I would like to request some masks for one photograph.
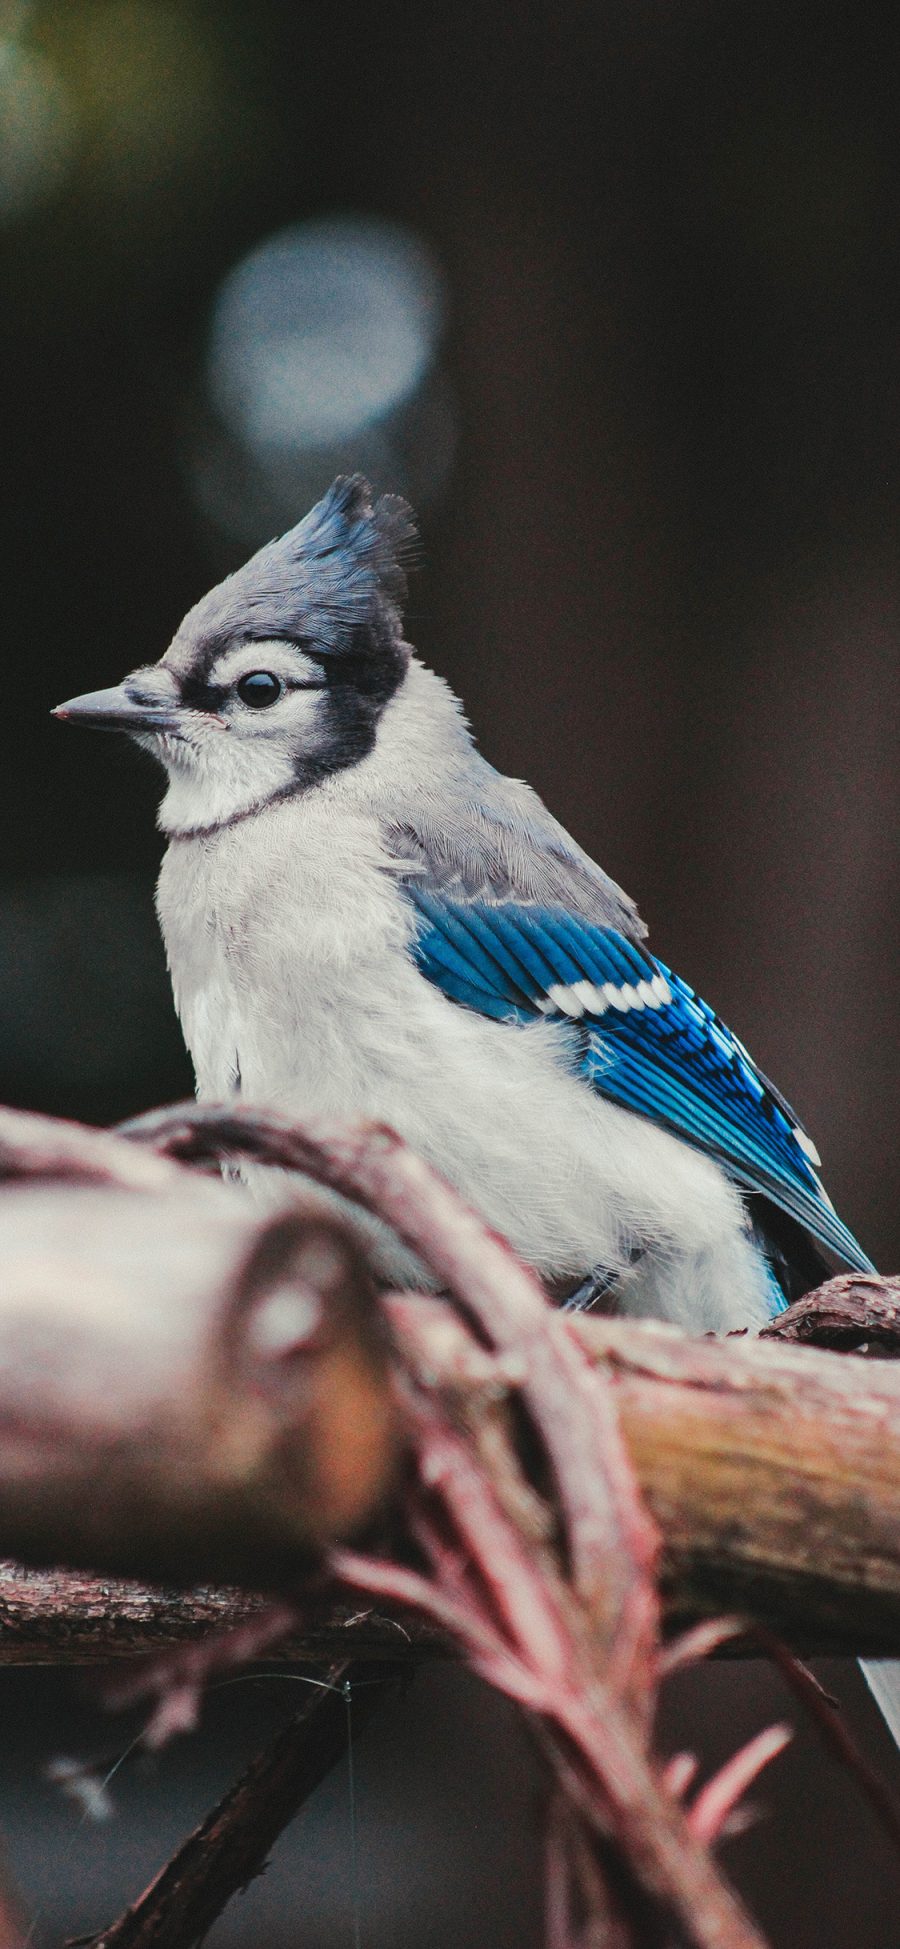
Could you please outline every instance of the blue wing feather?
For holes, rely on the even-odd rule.
[[[715,1157],[744,1189],[768,1197],[839,1259],[858,1270],[871,1270],[871,1263],[833,1209],[808,1152],[808,1139],[786,1101],[759,1071],[740,1042],[691,988],[641,947],[611,927],[601,926],[556,907],[449,897],[409,880],[404,887],[420,921],[414,952],[422,973],[453,1000],[500,1021],[519,1022],[555,1018],[580,1028],[579,1053],[585,1079],[605,1097],[664,1126]]]

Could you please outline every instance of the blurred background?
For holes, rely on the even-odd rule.
[[[484,750],[499,767],[530,778],[582,843],[638,898],[657,951],[702,990],[796,1105],[820,1143],[834,1200],[885,1271],[900,1267],[896,1126],[900,1061],[900,563],[898,559],[900,16],[894,6],[801,6],[794,0],[598,0],[358,9],[282,0],[0,0],[0,424],[4,547],[0,1099],[102,1122],[190,1089],[153,917],[158,778],[130,746],[51,725],[50,705],[160,655],[187,605],[261,541],[294,522],[341,468],[412,497],[422,517],[423,566],[413,585],[407,633],[462,694]],[[447,1675],[415,1692],[361,1751],[362,1942],[481,1948],[533,1939],[537,1791],[503,1711]],[[770,1818],[731,1850],[732,1869],[780,1946],[897,1949],[900,1879],[869,1823],[805,1737],[760,1790]],[[102,1845],[38,1785],[36,1749],[76,1738],[70,1682],[5,1673],[4,1819],[14,1859],[45,1918],[38,1932],[99,1926],[159,1862],[161,1799],[177,1824],[178,1792],[204,1794],[199,1747],[164,1760],[166,1787],[138,1792]],[[352,1944],[340,1785],[311,1810],[258,1890],[210,1940]],[[681,1689],[671,1739],[727,1743],[784,1708],[774,1678],[722,1671]],[[866,1699],[839,1679],[872,1752],[888,1757]],[[229,1761],[213,1725],[202,1749],[225,1783]]]

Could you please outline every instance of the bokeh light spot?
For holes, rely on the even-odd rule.
[[[185,456],[195,500],[217,530],[252,545],[294,522],[337,472],[363,471],[377,487],[404,491],[422,507],[440,493],[457,445],[453,395],[438,361],[445,309],[443,277],[425,243],[411,231],[382,218],[338,215],[296,224],[265,239],[228,273],[213,304],[203,398],[195,400],[186,429]]]
[[[223,132],[232,126],[235,110],[221,72],[215,24],[187,10],[143,0],[65,0],[40,15],[41,40],[66,78],[78,108],[81,135],[78,190],[111,225],[134,219],[137,207],[144,224],[152,207],[171,208],[173,193],[189,198],[198,179],[223,168]]]
[[[440,282],[435,266],[417,239],[396,226],[375,220],[344,218],[298,225],[265,241],[232,271],[219,291],[212,322],[208,378],[212,398],[225,423],[252,450],[287,449],[342,440],[383,417],[416,391],[431,361],[442,312]]]
[[[48,199],[64,179],[73,149],[74,117],[69,97],[51,62],[42,54],[24,47],[12,38],[0,39],[0,224],[14,222]]]

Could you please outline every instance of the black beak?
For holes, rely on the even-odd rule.
[[[174,703],[165,705],[158,701],[144,701],[129,692],[127,684],[117,686],[78,696],[59,705],[51,713],[56,719],[89,727],[126,732],[153,731],[178,731],[183,725],[183,714]]]

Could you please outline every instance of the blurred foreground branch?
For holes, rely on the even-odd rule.
[[[153,1588],[59,1569],[0,1565],[0,1663],[106,1663],[175,1647],[209,1630],[255,1618],[264,1600],[254,1595],[307,1563],[324,1512],[332,1535],[380,1508],[400,1442],[386,1369],[380,1369],[379,1439],[354,1455],[354,1492],[340,1502],[323,1491],[343,1436],[350,1376],[334,1350],[327,1369],[310,1353],[302,1388],[307,1421],[295,1427],[294,1468],[277,1474],[271,1453],[285,1439],[285,1395],[253,1400],[253,1369],[247,1371],[247,1402],[218,1397],[229,1430],[210,1422],[206,1382],[174,1413],[184,1328],[169,1349],[172,1358],[171,1390],[154,1426],[134,1428],[135,1442],[153,1444],[153,1466],[136,1487],[139,1465],[115,1429],[128,1428],[149,1322],[135,1296],[121,1325],[127,1327],[121,1375],[128,1391],[118,1404],[108,1372],[102,1373],[103,1313],[85,1322],[84,1365],[96,1371],[98,1397],[86,1422],[76,1423],[77,1367],[57,1321],[52,1335],[68,1369],[72,1419],[66,1428],[59,1370],[42,1364],[40,1383],[47,1391],[42,1408],[32,1379],[33,1442],[26,1448],[9,1399],[22,1400],[24,1370],[12,1364],[9,1315],[21,1294],[9,1284],[0,1296],[0,1537],[4,1548],[35,1562],[68,1559],[170,1583],[190,1578],[190,1590]],[[726,1609],[775,1631],[803,1654],[900,1655],[900,1366],[833,1356],[757,1340],[697,1341],[658,1324],[581,1319],[567,1329],[612,1380],[624,1441],[661,1537],[660,1583],[667,1629]],[[387,1303],[399,1343],[414,1333],[419,1358],[461,1418],[471,1404],[517,1398],[518,1381],[501,1359],[474,1352],[447,1305],[420,1296],[396,1296]],[[348,1656],[393,1659],[443,1654],[447,1642],[437,1629],[402,1614],[332,1603],[307,1617],[277,1654],[311,1661]],[[176,1320],[190,1302],[197,1319],[199,1294],[168,1287]],[[38,1418],[53,1406],[55,1441],[41,1447]],[[352,1394],[356,1441],[364,1403]],[[95,1494],[101,1468],[106,1472],[102,1505]],[[207,1587],[216,1575],[240,1590]],[[62,1484],[60,1457],[64,1437],[69,1455]]]
[[[532,1275],[391,1132],[189,1105],[144,1120],[124,1139],[0,1115],[0,1166],[13,1181],[0,1200],[0,1544],[19,1557],[185,1582],[216,1576],[278,1593],[278,1602],[246,1613],[233,1636],[164,1653],[116,1684],[118,1700],[157,1697],[156,1737],[190,1722],[208,1672],[262,1648],[312,1624],[332,1658],[346,1658],[376,1608],[419,1639],[428,1630],[523,1707],[557,1785],[548,1835],[548,1941],[568,1949],[601,1939],[611,1946],[675,1937],[700,1949],[759,1949],[760,1938],[708,1852],[751,1779],[785,1741],[783,1728],[765,1731],[687,1803],[692,1771],[662,1769],[650,1749],[656,1694],[668,1668],[705,1653],[741,1625],[709,1622],[660,1647],[660,1589],[676,1621],[730,1606],[752,1621],[857,1652],[900,1650],[900,1377],[887,1366],[747,1341],[693,1343],[660,1327],[571,1321],[550,1309]],[[317,1192],[303,1189],[275,1218],[261,1218],[233,1192],[134,1146],[198,1164],[250,1158],[304,1172],[393,1225],[447,1296],[376,1295],[354,1234]],[[363,1622],[333,1621],[334,1599],[354,1594],[368,1607]],[[43,1583],[43,1616],[65,1604],[64,1585]],[[388,1552],[374,1556],[339,1540],[365,1537]],[[131,1590],[128,1651],[142,1598]],[[183,1631],[186,1599],[168,1608]]]

